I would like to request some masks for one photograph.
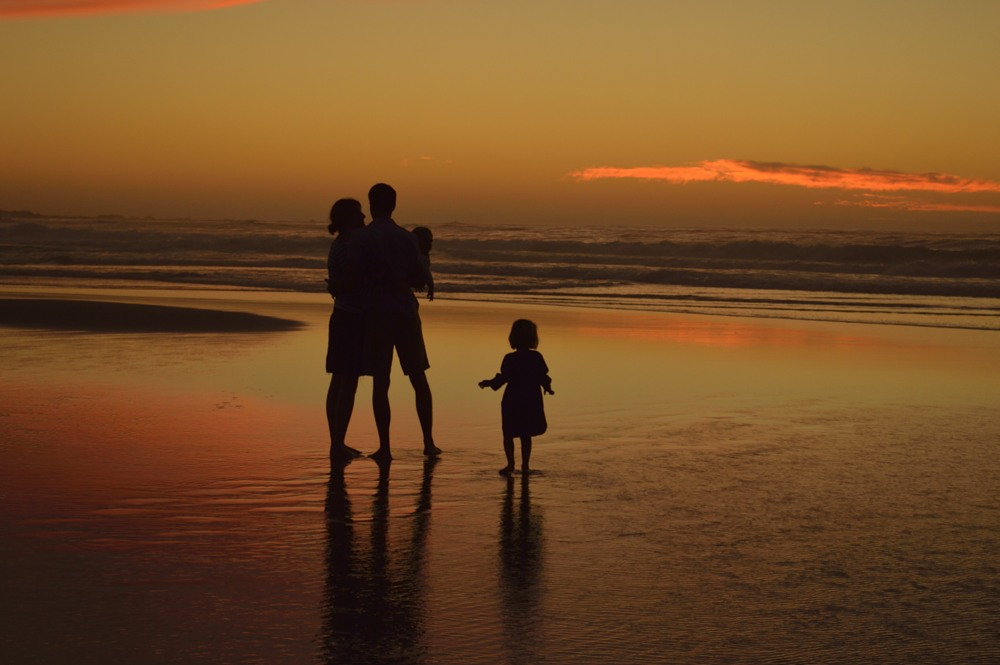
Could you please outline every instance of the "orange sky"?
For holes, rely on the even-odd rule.
[[[29,209],[49,213],[318,220],[341,195],[362,198],[371,182],[388,181],[400,191],[400,222],[836,227],[1000,231],[1000,88],[994,82],[1000,63],[1000,2],[873,1],[832,3],[629,0],[260,0],[0,0],[0,59],[5,96],[0,107],[0,209]]]

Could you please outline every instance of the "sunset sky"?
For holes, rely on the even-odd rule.
[[[364,197],[370,183],[386,180],[399,190],[398,220],[407,224],[458,221],[471,223],[827,227],[1000,231],[1000,1],[889,1],[449,0],[0,0],[0,209],[28,209],[51,214],[117,214],[209,218],[320,219],[336,197]]]

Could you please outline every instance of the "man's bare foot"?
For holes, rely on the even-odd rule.
[[[424,449],[424,455],[431,457],[437,456],[441,454],[442,450],[433,444],[425,444]]]
[[[499,470],[499,474],[503,476],[509,476],[513,475],[514,471],[514,465],[509,465]]]
[[[386,464],[392,461],[392,457],[389,449],[379,448],[377,451],[369,455],[369,458],[373,459],[379,464]]]

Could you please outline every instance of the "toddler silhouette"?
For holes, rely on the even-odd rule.
[[[503,442],[507,464],[499,473],[503,475],[511,475],[514,470],[514,437],[521,440],[522,472],[529,473],[532,444],[532,437],[543,434],[547,429],[542,393],[554,394],[545,361],[537,350],[538,338],[537,326],[531,321],[521,318],[513,323],[508,340],[513,351],[503,358],[500,371],[494,378],[479,382],[479,388],[491,387],[494,391],[506,385],[501,404]]]

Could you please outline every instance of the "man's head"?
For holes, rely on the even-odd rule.
[[[368,194],[370,210],[371,215],[373,219],[383,217],[390,217],[395,209],[396,201],[396,191],[390,186],[383,183],[379,183],[372,186]]]

